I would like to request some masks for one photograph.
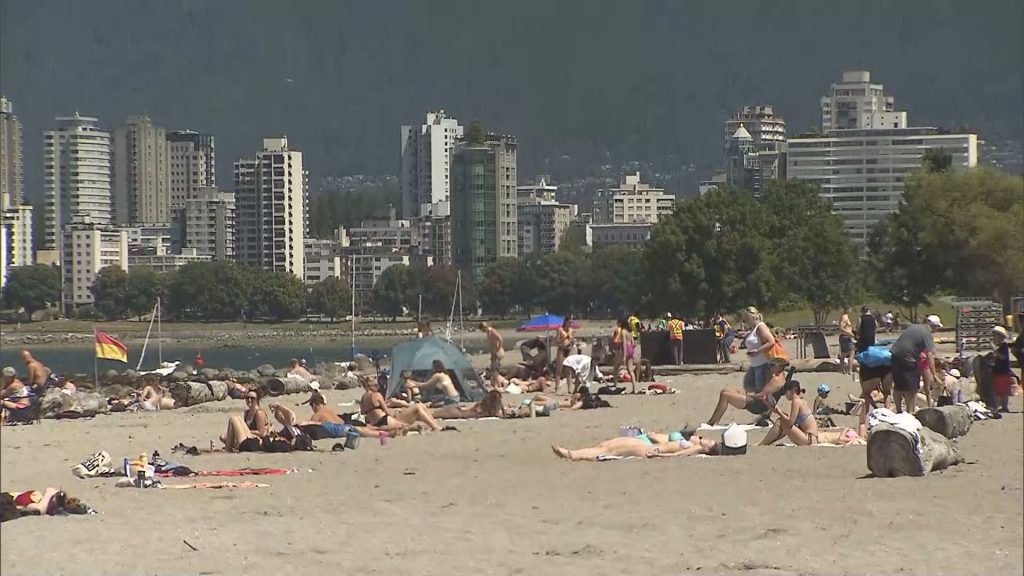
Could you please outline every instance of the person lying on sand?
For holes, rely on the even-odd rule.
[[[859,424],[857,429],[845,427],[831,428],[823,428],[818,430],[818,442],[824,444],[836,444],[840,445],[857,444],[862,444],[866,443],[868,436],[867,415],[868,411],[863,402],[858,409],[859,419]]]
[[[226,381],[227,389],[227,396],[233,399],[243,399],[249,387],[239,382],[238,380],[232,377]]]
[[[716,441],[693,434],[688,437],[680,437],[676,440],[669,440],[670,435],[657,435],[658,439],[664,439],[664,442],[655,442],[655,435],[649,433],[634,437],[617,437],[602,442],[594,447],[570,450],[560,446],[552,446],[553,452],[559,457],[570,460],[598,461],[608,459],[628,457],[667,457],[690,456],[715,453],[718,445]]]
[[[762,447],[771,445],[785,436],[798,446],[806,446],[818,443],[818,429],[817,422],[810,407],[802,397],[806,392],[801,386],[799,381],[793,380],[786,383],[783,387],[785,398],[790,401],[790,409],[788,414],[781,412],[777,405],[772,404],[771,411],[779,417],[761,443]]]
[[[535,378],[520,378],[516,377],[508,378],[504,377],[500,373],[491,371],[488,375],[492,388],[504,391],[511,385],[517,387],[521,393],[540,392],[553,392],[552,381],[543,376]]]
[[[434,431],[438,431],[442,428],[423,404],[415,403],[403,409],[388,409],[383,396],[379,391],[377,379],[369,377],[363,377],[364,393],[360,400],[360,410],[368,424],[387,431],[397,431],[418,421],[426,424]]]
[[[312,424],[319,424],[333,438],[345,438],[349,430],[354,430],[362,437],[378,437],[383,430],[368,425],[356,426],[348,424],[333,410],[325,405],[325,401],[323,397],[318,391],[314,391],[310,397],[305,403],[309,405],[312,411],[311,419],[304,421],[300,421],[293,410],[279,403],[273,403],[269,406],[276,420],[283,426],[283,430],[291,430]]]
[[[441,419],[471,419],[491,417],[505,417],[505,409],[502,403],[502,398],[500,390],[491,390],[478,402],[442,406],[431,410],[433,417]]]
[[[755,415],[760,415],[770,411],[770,403],[774,403],[782,394],[782,388],[786,381],[785,369],[789,363],[785,359],[771,359],[771,371],[770,376],[763,389],[759,391],[747,392],[741,388],[725,388],[721,390],[719,400],[711,417],[707,423],[713,426],[719,422],[729,406],[739,409],[744,409]]]
[[[37,515],[52,515],[64,513],[79,514],[89,513],[91,509],[83,504],[76,498],[67,495],[60,489],[49,487],[42,492],[33,490],[18,492],[3,492],[0,496],[2,503],[2,521],[16,519],[22,516]]]

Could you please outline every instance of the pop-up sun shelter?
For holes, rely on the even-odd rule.
[[[432,364],[434,360],[441,360],[450,374],[464,401],[479,401],[485,394],[482,381],[471,365],[469,359],[458,347],[434,335],[401,343],[393,347],[391,356],[392,360],[391,372],[386,397],[391,398],[401,390],[400,373],[406,370],[412,371],[414,378],[421,382],[426,381],[432,373]]]

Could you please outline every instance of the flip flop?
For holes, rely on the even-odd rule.
[[[346,449],[345,448],[344,444],[339,442],[334,444],[331,449],[332,452],[342,452]]]
[[[450,425],[446,425],[441,429],[442,433],[444,431],[454,431],[459,432],[459,430],[455,427]]]

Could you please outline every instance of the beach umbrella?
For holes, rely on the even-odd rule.
[[[564,321],[564,316],[545,313],[531,318],[516,328],[516,332],[538,332],[555,330],[559,328]],[[578,322],[572,321],[571,327],[578,328],[579,326]]]

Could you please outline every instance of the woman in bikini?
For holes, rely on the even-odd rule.
[[[556,355],[554,372],[555,392],[560,385],[563,369],[563,362],[571,353],[571,349],[574,338],[573,331],[571,325],[572,322],[570,317],[566,316],[561,326],[556,332]]]
[[[552,392],[552,382],[544,376],[539,376],[536,378],[529,378],[525,379],[516,377],[510,378],[506,378],[496,371],[491,370],[489,376],[492,388],[503,391],[510,385],[514,385],[520,389],[520,393],[541,392]]]
[[[471,419],[493,417],[505,418],[505,411],[502,401],[501,391],[491,390],[479,402],[468,404],[445,405],[431,410],[432,417],[442,419]]]
[[[617,437],[602,442],[594,447],[570,450],[560,446],[552,446],[553,453],[562,458],[575,461],[597,461],[628,457],[681,457],[715,453],[718,445],[716,441],[693,434],[687,438],[681,434],[676,440],[674,435],[642,434],[634,437]],[[656,443],[655,439],[665,441]]]
[[[781,412],[776,405],[772,405],[771,410],[779,418],[760,444],[764,446],[773,444],[784,436],[788,437],[796,446],[806,446],[818,443],[818,426],[811,409],[802,396],[805,392],[798,381],[792,380],[783,386],[785,398],[791,402],[788,415]]]
[[[857,410],[859,417],[859,424],[857,429],[845,427],[835,428],[824,428],[819,430],[818,435],[818,442],[824,444],[835,444],[839,445],[858,444],[865,444],[867,440],[868,436],[867,416],[868,410],[866,406],[862,403]]]
[[[452,381],[442,360],[433,360],[432,365],[433,374],[426,382],[421,383],[412,379],[411,372],[405,371],[401,374],[407,388],[429,388],[438,392],[443,405],[456,405],[460,403],[461,398],[457,388]]]
[[[219,438],[224,445],[225,452],[255,452],[260,450],[262,441],[269,431],[268,423],[269,421],[266,413],[260,406],[261,395],[259,391],[255,389],[247,392],[244,398],[247,408],[243,416],[233,415],[229,418],[227,432]]]
[[[393,409],[389,410],[383,396],[379,391],[376,378],[364,377],[363,381],[364,393],[360,400],[360,410],[368,424],[387,431],[398,431],[417,422],[423,422],[435,431],[440,431],[441,427],[427,408],[423,404],[415,403],[401,409]]]

